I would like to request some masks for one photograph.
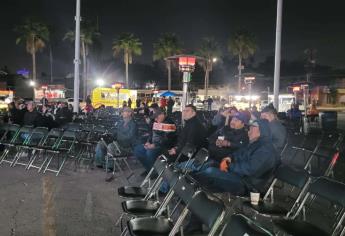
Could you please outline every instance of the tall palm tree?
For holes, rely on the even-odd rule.
[[[206,60],[202,62],[202,66],[205,72],[204,88],[205,90],[205,100],[208,95],[209,79],[210,72],[213,70],[213,64],[218,60],[221,55],[221,51],[218,43],[213,37],[209,38],[206,37],[202,39],[202,42],[200,47],[198,51],[198,54]]]
[[[125,74],[126,80],[126,87],[129,88],[128,66],[130,64],[132,64],[134,54],[135,55],[141,55],[142,53],[142,43],[141,43],[139,38],[136,38],[134,34],[130,33],[122,33],[119,37],[114,40],[112,48],[114,56],[117,56],[123,53],[125,68],[126,66],[126,76]]]
[[[181,48],[181,44],[179,41],[178,37],[173,33],[165,33],[159,38],[157,42],[153,44],[154,52],[153,59],[154,61],[164,59],[170,56],[172,56],[181,53],[182,49]],[[172,61],[170,60],[165,60],[166,66],[168,73],[168,89],[170,92],[171,88],[171,71]]]
[[[88,79],[87,70],[87,58],[89,54],[90,48],[93,44],[96,39],[100,36],[100,34],[97,29],[94,25],[88,23],[84,23],[81,27],[80,34],[80,39],[81,45],[80,43],[81,50],[80,50],[83,60],[83,98],[85,101],[87,94],[87,87],[88,87],[87,83]],[[65,34],[63,40],[70,40],[68,41],[74,42],[75,38],[75,33],[72,29]]]
[[[253,35],[247,31],[242,30],[236,32],[233,37],[229,40],[228,44],[228,48],[229,52],[233,54],[234,56],[238,56],[238,62],[239,60],[238,67],[238,87],[239,91],[241,91],[241,87],[242,65],[242,60],[246,59],[250,56],[254,55],[257,49],[255,39]]]
[[[35,21],[31,19],[26,19],[23,24],[15,27],[14,31],[20,35],[16,39],[16,44],[25,43],[26,49],[27,52],[31,54],[32,58],[32,79],[35,83],[37,79],[36,70],[36,54],[38,51],[42,51],[46,44],[49,40],[49,30],[47,25],[41,22]]]

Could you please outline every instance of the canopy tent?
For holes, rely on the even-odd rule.
[[[164,91],[166,92],[163,92],[157,95],[160,97],[164,97],[162,96],[167,97],[173,97],[177,96],[177,94],[173,92],[169,91]]]

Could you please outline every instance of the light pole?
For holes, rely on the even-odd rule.
[[[274,106],[277,110],[278,112],[279,108],[279,92],[280,86],[279,88],[280,78],[280,71],[281,51],[281,43],[282,23],[282,18],[283,4],[283,0],[277,0],[277,11],[276,28],[276,32],[275,53],[275,60],[274,81]]]
[[[36,82],[34,80],[30,80],[29,82],[29,86],[32,87],[33,91],[33,99],[35,102],[35,90]]]
[[[191,72],[193,72],[195,68],[195,66],[196,58],[193,56],[183,56],[179,57],[179,69],[182,73],[183,71],[183,95],[181,105],[182,111],[188,103],[188,86],[191,79]]]
[[[73,108],[73,112],[78,114],[79,110],[79,90],[80,84],[79,75],[80,55],[80,24],[81,18],[80,16],[81,0],[76,0],[76,14],[75,19],[76,23],[75,34],[75,50],[74,69],[74,93]]]
[[[244,80],[245,84],[249,85],[248,86],[249,96],[249,109],[251,109],[252,99],[252,85],[255,79],[255,77],[251,76],[253,77],[245,77]]]

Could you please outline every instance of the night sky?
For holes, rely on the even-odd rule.
[[[184,43],[183,47],[192,50],[197,48],[202,37],[209,36],[214,36],[223,47],[223,53],[228,53],[226,49],[226,43],[229,37],[238,29],[246,29],[256,36],[258,51],[255,57],[255,62],[263,61],[266,57],[274,54],[276,7],[276,0],[244,0],[240,1],[226,0],[192,0],[173,0],[169,1],[147,0],[82,0],[82,17],[92,21],[96,21],[97,15],[102,36],[102,57],[110,59],[112,55],[111,42],[120,32],[134,32],[143,42],[143,55],[134,59],[135,61],[148,64],[152,62],[152,43],[156,41],[160,34],[166,32],[175,32]],[[302,60],[304,56],[303,52],[304,48],[316,48],[318,51],[316,59],[319,64],[331,66],[335,68],[345,68],[345,18],[343,1],[337,0],[326,1],[296,0],[284,0],[284,8],[282,45],[282,58],[289,60]],[[15,45],[16,36],[13,30],[14,26],[20,23],[27,17],[33,16],[50,25],[54,31],[52,38],[55,74],[62,76],[73,71],[73,60],[74,52],[71,43],[62,41],[64,33],[74,27],[75,0],[1,0],[0,27],[1,42],[0,47],[0,67],[6,65],[12,70],[31,67],[31,56],[25,52],[24,46]],[[49,72],[48,49],[38,55],[38,70]]]

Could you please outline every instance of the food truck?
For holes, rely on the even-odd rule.
[[[91,97],[93,107],[96,108],[100,107],[101,105],[115,107],[113,108],[122,107],[123,102],[126,101],[126,103],[130,97],[132,101],[132,108],[136,107],[135,106],[135,102],[137,98],[137,90],[123,89],[119,89],[119,93],[118,94],[117,89],[113,88],[109,88],[99,87],[100,88],[95,88],[92,92],[92,99]]]

